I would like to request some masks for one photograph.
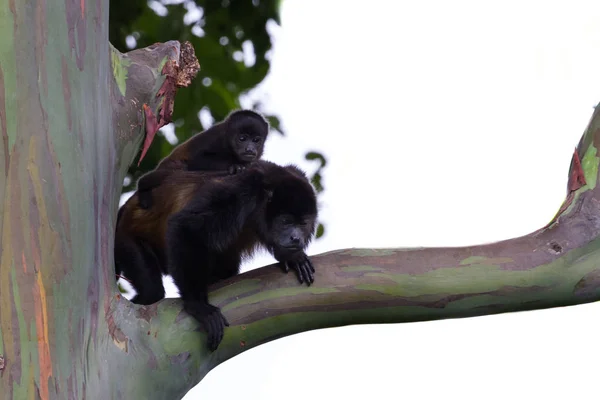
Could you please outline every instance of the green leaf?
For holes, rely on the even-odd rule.
[[[323,224],[319,223],[317,228],[315,238],[317,239],[321,238],[324,234],[325,232],[325,228]]]
[[[269,123],[270,127],[274,130],[278,132],[282,135],[286,135],[285,134],[281,127],[281,123],[279,118],[277,116],[273,115],[265,115],[265,117]]]

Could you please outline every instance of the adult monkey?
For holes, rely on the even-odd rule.
[[[291,268],[296,271],[300,283],[311,284],[314,280],[314,267],[304,251],[314,235],[318,213],[315,193],[304,172],[292,165],[282,167],[270,162],[261,160],[249,167],[245,173],[231,176],[226,173],[172,170],[157,170],[151,174],[161,174],[162,184],[152,190],[152,196],[157,200],[154,206],[147,210],[140,207],[138,193],[134,194],[119,211],[115,247],[115,266],[117,274],[123,273],[131,282],[138,294],[131,301],[150,305],[164,297],[161,274],[170,274],[179,290],[186,311],[207,330],[209,350],[215,350],[221,341],[227,321],[219,309],[208,302],[208,285],[238,274],[241,260],[252,255],[259,247],[266,248],[279,262],[285,273]]]
[[[235,110],[226,119],[204,131],[195,135],[177,147],[157,165],[156,170],[169,169],[178,169],[194,171],[226,171],[230,174],[235,174],[241,172],[251,163],[261,158],[264,150],[264,144],[269,131],[269,126],[266,120],[259,114],[251,110]],[[145,209],[150,208],[153,202],[151,190],[160,185],[163,175],[148,173],[140,178],[137,184],[140,206]]]

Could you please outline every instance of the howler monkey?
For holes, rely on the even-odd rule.
[[[161,274],[170,274],[179,290],[186,311],[196,319],[207,330],[209,347],[212,351],[218,347],[228,323],[219,308],[208,303],[207,291],[209,285],[237,274],[242,259],[252,255],[258,247],[264,247],[277,259],[285,272],[294,268],[300,282],[310,285],[314,280],[314,267],[304,251],[314,235],[317,215],[316,195],[305,174],[293,165],[282,167],[270,162],[261,160],[251,165],[244,174],[230,175],[226,173],[158,170],[151,173],[161,175],[162,184],[153,189],[152,194],[157,203],[148,210],[140,208],[137,192],[123,206],[118,219],[115,246],[115,261],[117,273],[123,272],[138,293],[131,301],[144,304],[154,303],[164,297]]]
[[[268,134],[269,126],[266,120],[259,114],[251,110],[235,110],[225,120],[194,136],[175,148],[171,153],[158,164],[156,170],[167,169],[180,169],[194,171],[226,171],[233,174],[243,171],[248,164],[261,158],[264,150],[264,143]],[[162,175],[156,175],[146,174],[139,179],[137,184],[140,206],[146,209],[150,207],[152,203],[151,189],[159,185]]]

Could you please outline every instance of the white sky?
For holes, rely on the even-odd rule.
[[[260,91],[267,96],[268,108],[281,116],[288,137],[271,136],[264,158],[280,163],[295,162],[312,171],[312,165],[302,161],[306,150],[318,149],[328,157],[321,215],[328,232],[308,250],[310,255],[344,247],[451,246],[490,242],[526,234],[548,223],[564,199],[570,158],[600,96],[600,1],[418,1],[284,0],[281,26],[274,30],[273,69]],[[589,398],[597,393],[599,346],[595,346],[600,326],[600,303],[552,310],[422,323],[349,327],[315,331],[281,339],[251,350],[217,367],[185,399],[230,398],[287,400],[350,399],[542,399]],[[271,257],[260,257],[244,269],[272,263]]]

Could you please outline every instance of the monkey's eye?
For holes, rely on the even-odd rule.
[[[261,140],[261,138],[260,137],[256,137],[251,140],[255,143],[259,143]]]
[[[245,135],[240,135],[239,137],[239,141],[241,141],[242,142],[247,140],[247,136]]]

